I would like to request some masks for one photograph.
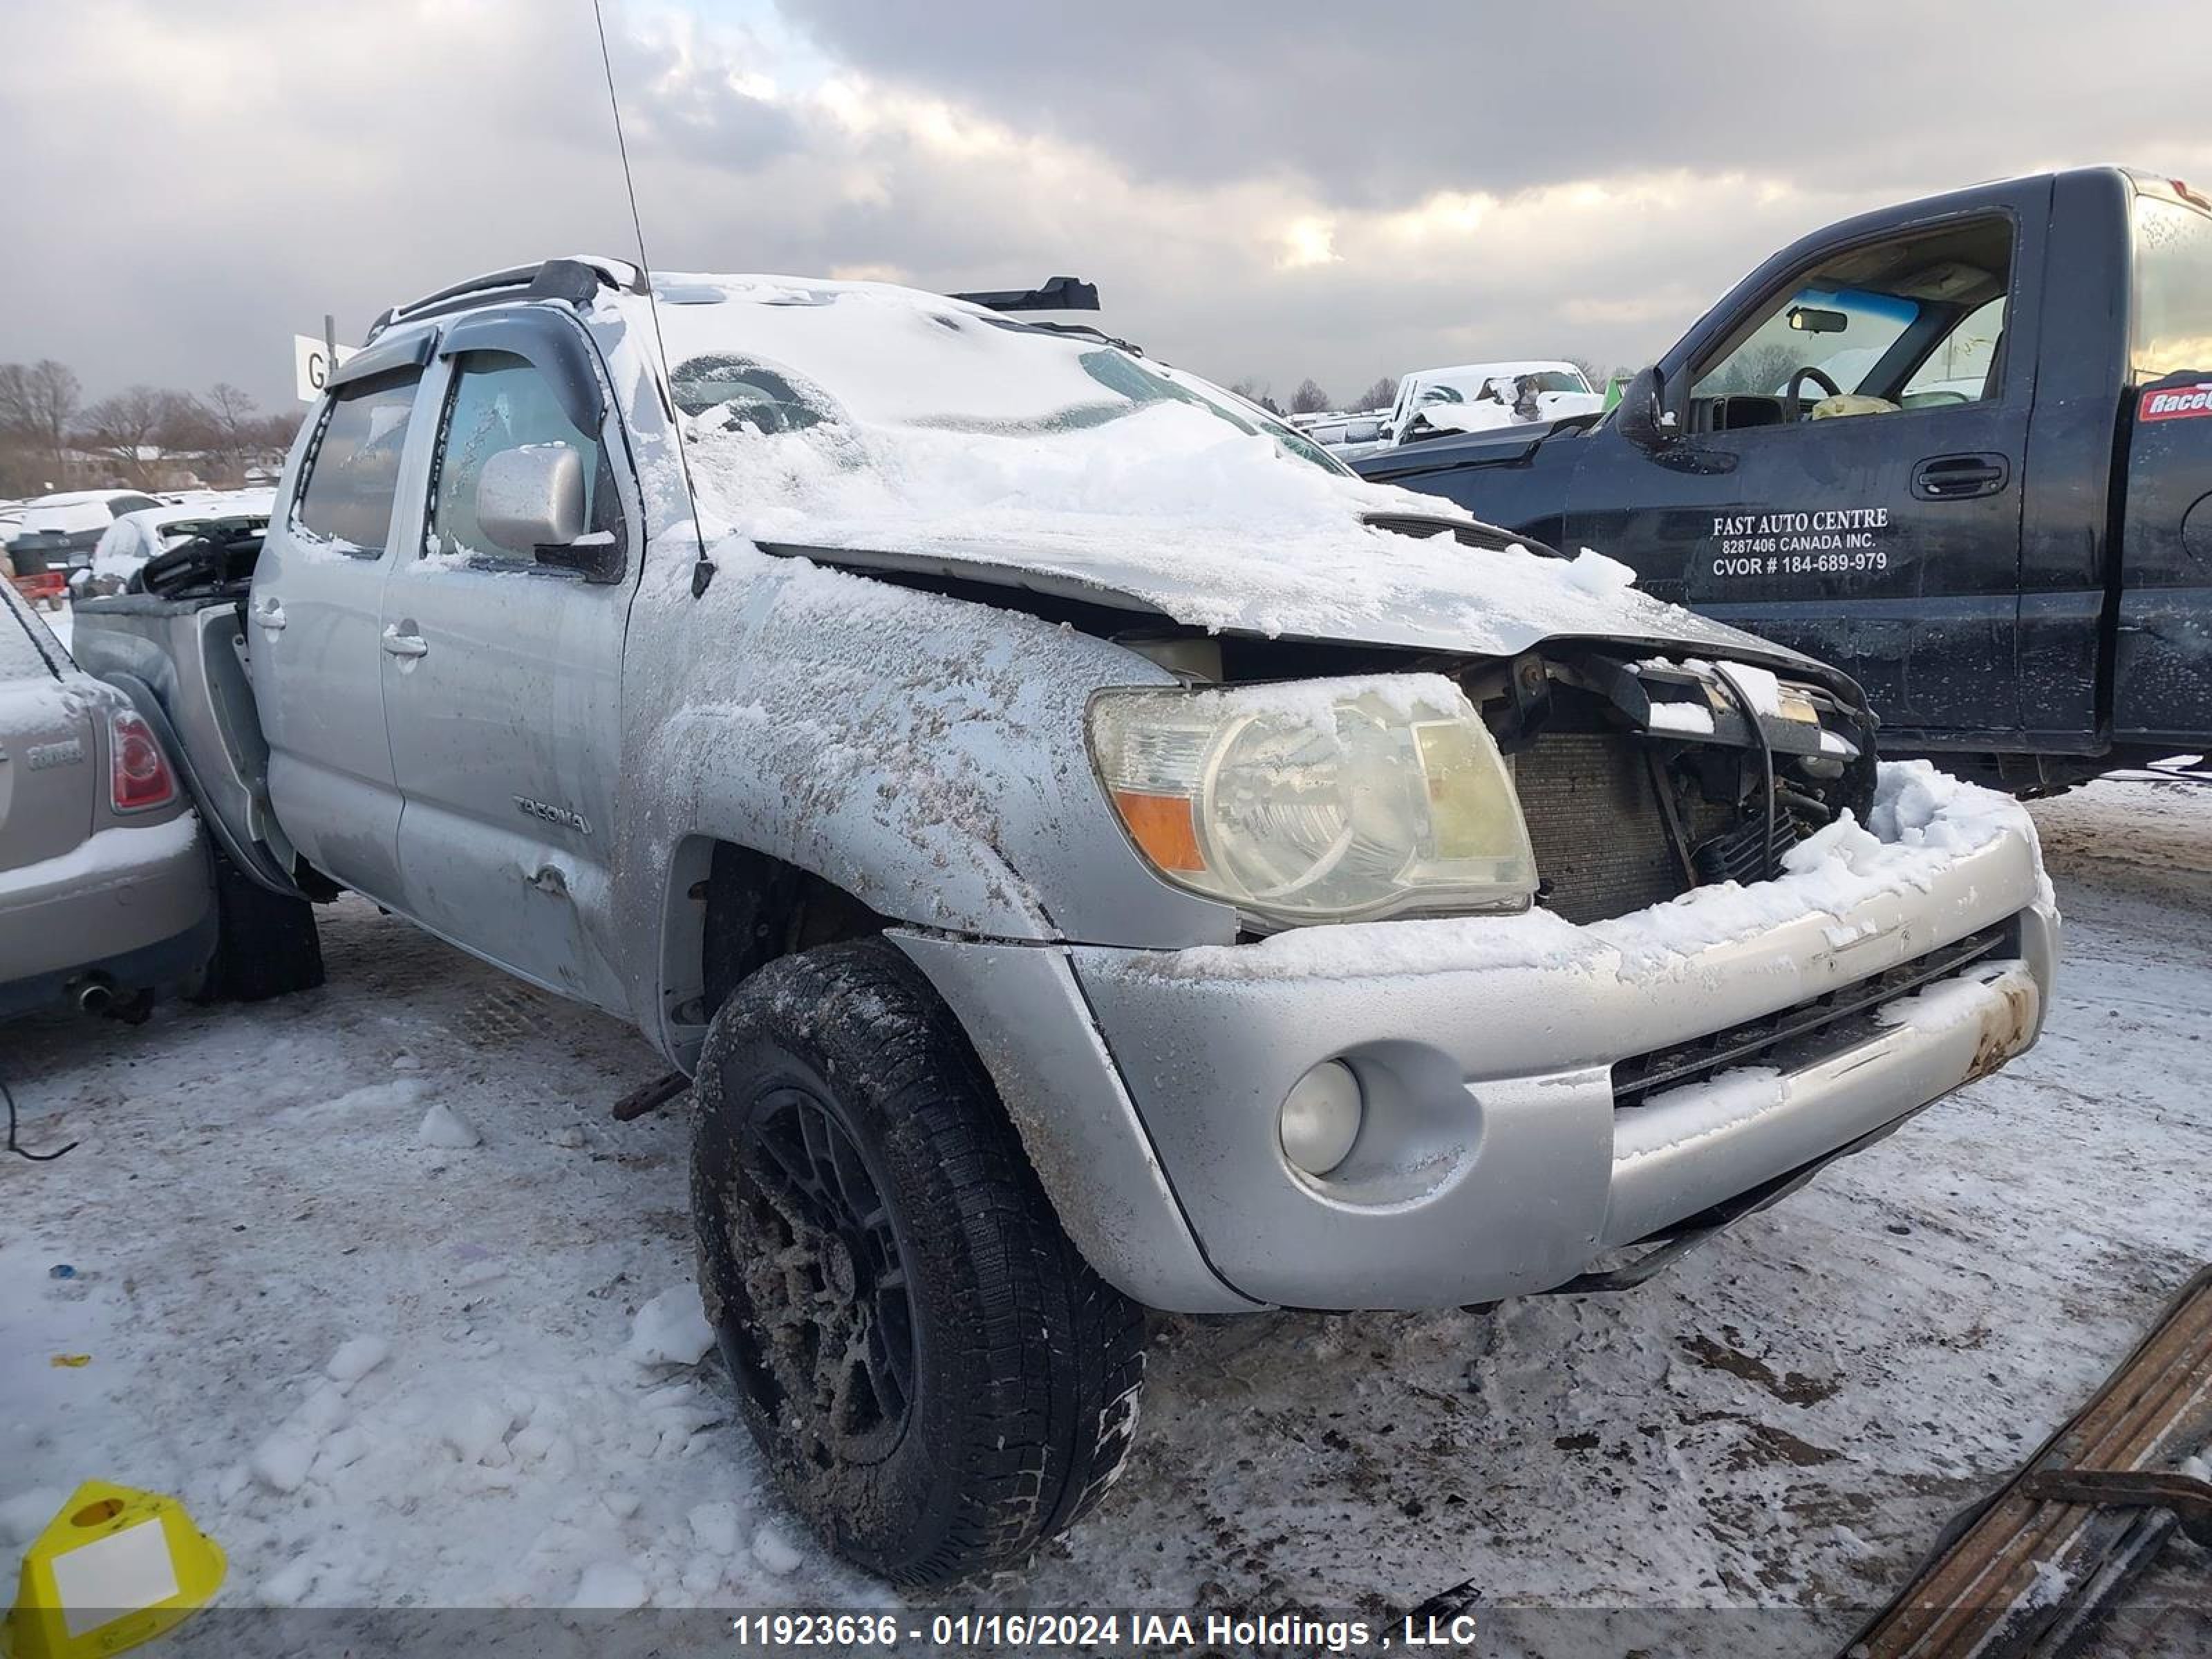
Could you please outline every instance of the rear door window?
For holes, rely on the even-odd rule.
[[[2139,381],[2154,380],[2179,372],[2212,370],[2212,216],[2189,205],[2147,194],[2137,194],[2135,204],[2136,269],[2133,355],[2135,375]]]
[[[411,369],[343,388],[335,396],[307,466],[294,514],[296,526],[357,551],[381,554],[388,540],[406,435],[420,374]]]

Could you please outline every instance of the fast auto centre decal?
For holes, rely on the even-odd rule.
[[[1822,509],[1806,512],[1781,511],[1713,517],[1711,533],[1717,545],[1711,574],[1723,579],[1802,574],[1856,574],[1885,570],[1889,558],[1883,544],[1890,527],[1890,510],[1887,506]]]
[[[2143,392],[2139,404],[2138,421],[2146,422],[2212,415],[2212,382],[2201,382],[2192,386],[2179,386],[2151,389]]]

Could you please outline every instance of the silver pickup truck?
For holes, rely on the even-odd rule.
[[[903,1583],[939,1582],[1017,1560],[1098,1499],[1135,1430],[1145,1310],[1428,1309],[1629,1284],[2033,1042],[2051,987],[2057,924],[2029,823],[2014,805],[1919,766],[1878,766],[1864,699],[1843,673],[1639,594],[1612,561],[1530,546],[1345,469],[1231,396],[1092,333],[878,284],[640,274],[615,260],[563,259],[483,277],[387,313],[314,410],[291,454],[258,562],[165,574],[161,590],[84,605],[78,650],[168,734],[227,860],[288,905],[354,890],[509,973],[635,1022],[689,1084],[702,1291],[749,1424],[794,1504],[848,1559]]]

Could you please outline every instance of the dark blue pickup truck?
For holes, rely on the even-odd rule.
[[[1762,264],[1634,382],[1610,414],[1407,444],[1360,460],[1361,473],[1449,498],[1491,520],[1560,547],[1594,546],[1634,566],[1644,587],[1835,663],[1857,676],[1883,720],[1885,753],[1928,753],[1954,769],[2033,793],[2154,757],[2212,750],[2212,201],[2185,184],[2130,170],[2097,167],[1988,184],[1852,218],[1805,238]]]

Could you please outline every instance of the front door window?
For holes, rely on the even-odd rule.
[[[1971,404],[1995,395],[2012,263],[2013,231],[2008,219],[1991,217],[1913,233],[1831,255],[1771,298],[1707,359],[1692,379],[1689,424],[1693,432],[1731,431]]]

